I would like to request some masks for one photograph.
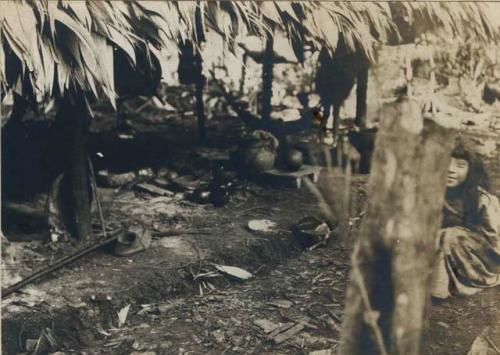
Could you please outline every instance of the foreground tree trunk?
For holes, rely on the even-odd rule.
[[[453,143],[452,135],[432,121],[423,122],[420,109],[416,103],[405,98],[394,104],[385,108],[373,158],[373,168],[369,184],[370,198],[367,211],[353,255],[351,276],[346,298],[346,306],[341,335],[342,341],[338,352],[342,355],[399,354],[410,355],[419,353],[422,329],[425,324],[429,301],[429,282],[434,256],[435,240],[441,221],[441,212],[445,189],[445,183],[450,154]]]
[[[274,65],[273,60],[274,59],[273,52],[274,41],[272,32],[267,34],[267,35],[264,53],[263,57],[262,86],[262,104],[261,117],[264,122],[269,122],[271,119],[271,103],[272,95],[273,73],[273,69]]]
[[[61,137],[61,146],[63,150],[64,168],[64,184],[65,206],[69,209],[68,214],[70,220],[68,227],[71,234],[77,239],[82,240],[86,238],[91,232],[91,196],[87,152],[87,142],[89,126],[89,113],[83,96],[71,100],[67,98],[60,99],[58,103],[57,122]]]

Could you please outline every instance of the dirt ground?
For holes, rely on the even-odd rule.
[[[117,258],[107,249],[100,250],[16,295],[2,300],[2,351],[7,354],[32,352],[38,346],[42,353],[54,352],[94,354],[307,354],[314,350],[329,349],[337,347],[349,267],[350,250],[332,239],[327,247],[306,252],[291,232],[291,227],[300,217],[311,215],[322,216],[317,200],[307,189],[281,188],[251,182],[240,184],[230,203],[222,208],[194,204],[176,197],[159,197],[135,190],[100,189],[108,227],[129,226],[135,223],[147,224],[152,231],[196,231],[204,234],[179,233],[179,235],[157,239],[147,251],[130,258]],[[159,121],[152,127],[150,121],[135,120],[136,139],[120,141],[105,131],[108,121],[96,117],[99,126],[92,138],[92,153],[102,152],[109,161],[95,162],[117,172],[160,164],[171,167],[182,173],[200,172],[208,168],[195,156],[194,120]],[[488,326],[492,327],[500,318],[500,294],[494,289],[472,297],[449,300],[434,304],[423,350],[423,354],[467,354],[475,338]],[[24,276],[82,247],[70,242],[50,243],[39,241],[10,244],[22,252],[11,275]],[[234,144],[241,125],[229,119],[223,122],[209,121],[209,147],[226,148]],[[354,217],[358,217],[365,203],[366,176],[358,176],[353,179]],[[238,266],[252,273],[255,277],[243,282],[216,271],[215,264]],[[278,229],[271,233],[254,233],[246,227],[251,219],[267,218],[277,223]],[[488,338],[500,348],[499,332],[492,329]],[[99,231],[99,220],[96,214],[95,227]],[[319,187],[329,182],[320,178]],[[10,236],[19,237],[22,233],[17,231]],[[354,225],[353,238],[356,234],[357,220]]]
[[[155,351],[159,354],[305,354],[315,350],[335,348],[339,340],[339,328],[342,314],[349,263],[346,251],[333,245],[327,248],[305,253],[281,265],[269,273],[259,275],[252,281],[229,288],[215,289],[201,295],[171,299],[155,304],[140,305],[125,329],[112,330],[93,346],[82,350],[90,354],[98,352],[127,354],[136,351]],[[465,299],[447,301],[433,307],[430,324],[423,350],[423,354],[466,354],[476,336],[484,327],[494,325],[496,306],[500,300],[498,292],[491,292]],[[301,330],[282,343],[274,336],[273,330],[283,324],[289,327],[298,325]],[[497,335],[492,341],[497,344],[500,339]]]
[[[151,285],[143,285],[144,300],[133,302],[130,298],[119,307],[111,301],[104,301],[88,304],[82,308],[87,317],[81,317],[79,327],[68,326],[70,333],[60,338],[57,349],[67,353],[99,354],[306,354],[315,350],[335,348],[339,340],[339,328],[342,317],[346,283],[349,271],[349,252],[332,242],[328,247],[301,254],[275,267],[264,266],[256,270],[254,279],[244,282],[232,282],[219,275],[215,277],[203,276],[192,282],[199,286],[187,293],[156,298],[149,295]],[[423,354],[466,354],[475,338],[487,326],[493,326],[499,315],[497,306],[500,301],[498,290],[492,290],[476,296],[462,299],[454,299],[433,305],[430,324],[424,344]],[[126,321],[120,328],[117,324],[116,312],[131,304]],[[288,327],[296,329],[297,333],[282,341],[274,334]],[[497,332],[495,337],[489,337],[496,345],[500,339]],[[55,323],[52,327],[64,329],[66,325]],[[210,287],[200,286],[204,282],[210,282]],[[92,312],[101,314],[95,323],[96,315]]]

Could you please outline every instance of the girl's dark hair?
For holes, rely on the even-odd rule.
[[[479,218],[479,199],[481,192],[479,191],[479,187],[486,190],[490,188],[489,178],[482,161],[478,154],[473,152],[464,145],[462,141],[458,140],[456,146],[451,155],[453,158],[466,160],[469,164],[469,169],[465,180],[461,186],[464,212],[464,222],[467,224],[471,224],[476,225],[480,223]]]

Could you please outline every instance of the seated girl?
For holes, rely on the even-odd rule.
[[[442,228],[438,237],[438,259],[435,265],[432,282],[432,296],[439,298],[445,298],[451,295],[471,295],[478,292],[482,289],[500,285],[500,204],[498,198],[485,190],[489,188],[489,181],[482,163],[478,158],[459,144],[453,152],[449,169],[443,216]]]

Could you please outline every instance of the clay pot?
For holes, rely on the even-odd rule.
[[[243,153],[243,157],[245,166],[252,174],[259,174],[267,171],[273,168],[275,163],[276,155],[272,152],[268,150],[261,144],[253,144],[245,149]]]
[[[276,155],[273,151],[269,150],[265,144],[258,142],[251,142],[243,147],[241,147],[235,156],[237,165],[244,171],[245,175],[257,175],[267,171],[273,168],[276,160]]]
[[[285,163],[287,168],[291,171],[296,171],[300,169],[302,167],[303,163],[303,154],[299,150],[293,149],[291,149],[286,153],[285,158]]]

